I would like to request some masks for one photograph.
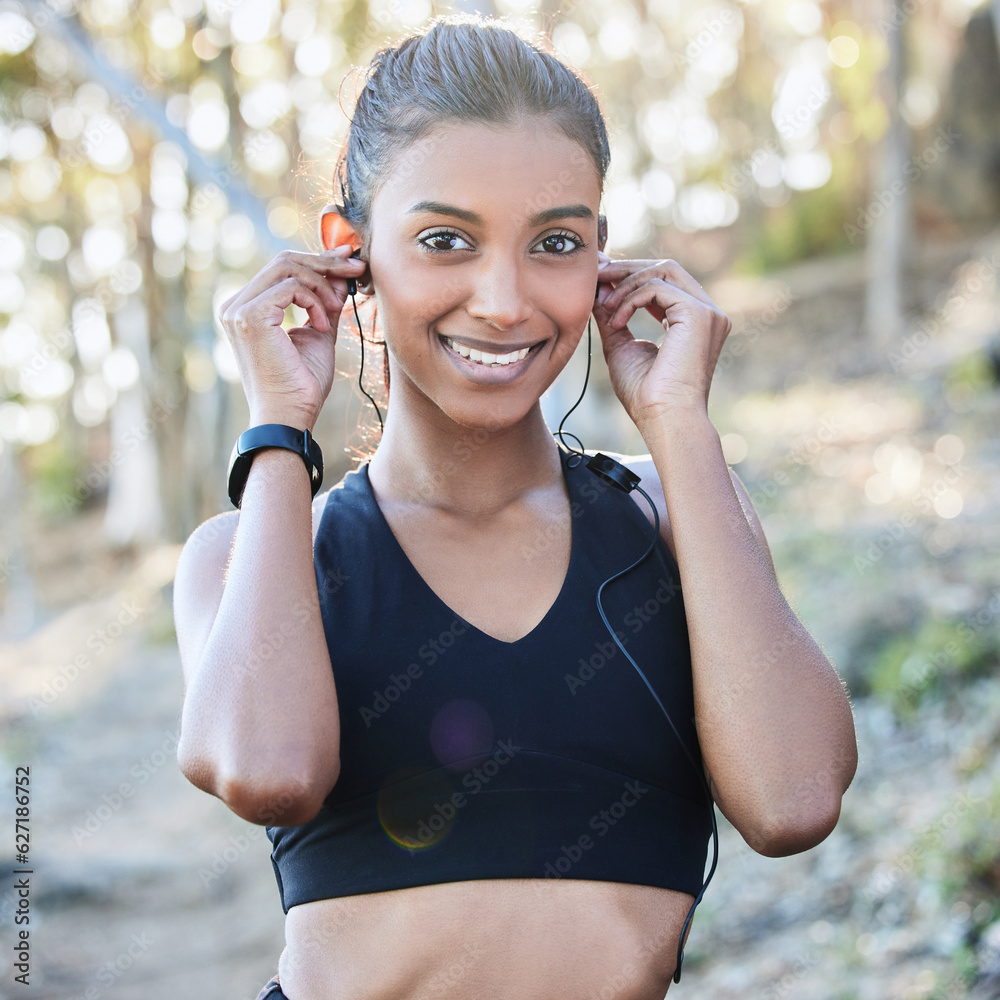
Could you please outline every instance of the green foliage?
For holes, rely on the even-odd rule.
[[[172,607],[172,601],[165,601],[154,609],[146,630],[146,638],[152,644],[162,646],[173,646],[176,642],[176,635]]]
[[[937,883],[944,898],[965,901],[971,905],[976,915],[971,930],[971,937],[977,937],[1000,916],[1000,783],[998,779],[986,794],[960,796],[958,805],[952,802],[933,828],[940,836],[926,838],[932,846],[920,856],[917,868],[921,875]]]
[[[945,381],[947,390],[963,392],[971,395],[986,392],[992,388],[994,376],[992,366],[984,353],[976,351],[962,356],[954,360],[948,370]]]
[[[75,514],[80,508],[82,499],[78,481],[81,469],[79,458],[70,446],[71,442],[67,437],[60,435],[25,452],[25,459],[29,466],[33,506],[44,516],[59,519]]]
[[[942,692],[950,679],[982,675],[995,667],[1000,653],[1000,644],[994,630],[973,628],[965,622],[939,621],[927,621],[914,635],[898,635],[885,642],[875,656],[868,679],[872,693],[889,701],[899,716],[909,718],[916,712],[925,697]]]
[[[995,902],[1000,893],[1000,825],[997,821],[1000,816],[1000,782],[996,782],[980,808],[969,812],[963,819],[959,828],[959,843],[954,853],[949,859],[945,888],[954,891],[971,890]]]
[[[926,1000],[954,1000],[958,997],[966,997],[969,990],[978,977],[979,972],[974,949],[968,945],[963,943],[957,947],[951,956],[951,972],[947,979],[938,982],[931,993],[927,995]]]
[[[831,179],[823,188],[796,193],[785,205],[769,210],[748,239],[747,248],[734,266],[734,272],[751,275],[762,274],[812,256],[852,249],[844,234],[848,201],[842,188]]]

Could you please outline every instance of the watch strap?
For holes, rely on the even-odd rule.
[[[310,478],[312,497],[316,495],[322,484],[323,476],[323,460],[322,451],[308,429],[298,429],[285,424],[268,423],[250,427],[241,434],[235,444],[230,458],[228,482],[229,497],[234,506],[240,507],[244,488],[254,456],[260,450],[273,447],[289,450],[301,455]]]

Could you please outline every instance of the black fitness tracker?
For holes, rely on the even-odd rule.
[[[280,447],[297,453],[302,456],[310,477],[312,496],[316,495],[322,484],[323,476],[323,459],[321,449],[307,429],[300,430],[285,424],[269,423],[251,427],[241,434],[234,445],[229,464],[228,489],[231,501],[238,509],[255,452],[265,448]]]

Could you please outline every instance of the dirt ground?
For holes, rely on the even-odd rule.
[[[191,786],[179,771],[175,757],[183,683],[177,648],[170,637],[169,580],[178,549],[172,546],[149,554],[108,597],[79,605],[54,619],[29,641],[6,648],[1,668],[6,715],[3,734],[4,786],[11,787],[15,765],[31,767],[31,985],[12,987],[10,879],[0,885],[0,916],[4,946],[0,963],[0,995],[38,1000],[99,1000],[163,1000],[182,997],[251,1000],[275,970],[283,942],[283,918],[264,829],[237,818],[219,801]],[[81,653],[88,664],[63,685],[57,679],[73,674],[68,668]]]

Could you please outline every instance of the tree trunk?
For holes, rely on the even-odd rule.
[[[26,557],[21,520],[21,481],[17,455],[10,443],[0,442],[0,509],[3,515],[0,519],[0,590],[3,594],[3,604],[0,613],[0,638],[13,639],[30,632],[36,621],[37,605],[34,586]]]
[[[118,344],[129,348],[137,358],[143,376],[127,389],[120,392],[111,413],[111,470],[103,529],[105,535],[114,544],[121,547],[154,540],[161,535],[162,520],[156,440],[157,412],[148,405],[146,388],[152,368],[149,346],[148,318],[142,299],[131,295],[114,315],[115,339]]]
[[[910,241],[910,207],[909,184],[904,172],[909,149],[909,130],[899,113],[899,104],[905,73],[905,56],[902,33],[906,17],[899,0],[884,0],[881,22],[889,52],[888,62],[881,74],[879,89],[889,115],[889,124],[872,160],[872,184],[868,207],[873,219],[868,233],[867,254],[867,284],[865,310],[865,328],[869,342],[884,350],[890,349],[903,332],[903,281]]]

